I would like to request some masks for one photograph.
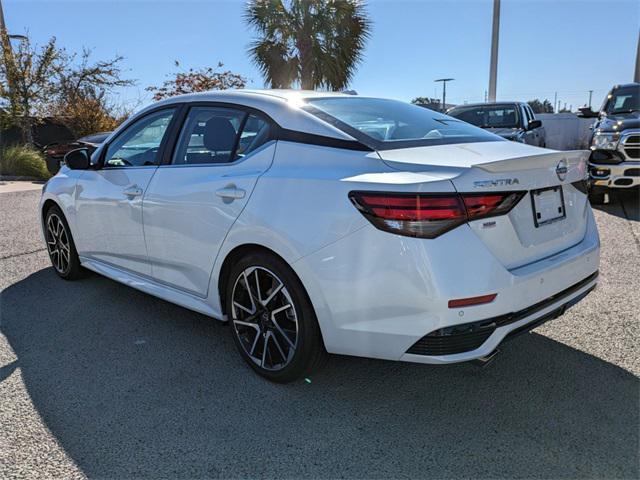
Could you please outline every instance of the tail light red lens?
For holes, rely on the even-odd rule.
[[[434,238],[468,221],[508,213],[527,192],[513,192],[482,194],[427,194],[355,191],[348,194],[351,201],[373,225],[382,230],[403,235],[424,238]]]

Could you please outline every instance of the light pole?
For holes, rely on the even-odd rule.
[[[638,42],[636,56],[635,70],[634,77],[634,82],[640,83],[640,31],[639,33]]]
[[[499,37],[500,15],[500,0],[494,0],[493,9],[492,39],[491,46],[490,68],[489,89],[488,102],[496,102],[497,73]]]
[[[454,78],[444,78],[440,79],[433,80],[436,82],[442,82],[443,86],[442,103],[442,111],[443,113],[446,109],[446,84],[447,82],[455,80]]]
[[[11,59],[13,56],[11,41],[13,39],[22,41],[27,40],[27,37],[23,35],[12,35],[7,33],[4,17],[2,4],[2,0],[0,0],[0,35],[7,34],[7,39],[8,55]],[[11,92],[12,86],[11,82],[8,80],[7,85],[8,91]],[[2,145],[2,131],[0,127],[0,145]],[[9,80],[9,78],[6,79]]]

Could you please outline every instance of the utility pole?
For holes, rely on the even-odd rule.
[[[499,37],[500,11],[500,0],[494,0],[493,7],[492,39],[491,44],[490,70],[489,87],[489,102],[496,102],[497,73]]]
[[[443,113],[446,109],[446,84],[447,82],[455,80],[456,79],[450,78],[444,78],[440,79],[433,80],[436,82],[442,82],[443,86],[442,103],[442,111]]]
[[[589,109],[591,109],[592,103],[592,96],[593,90],[589,90],[589,98],[588,105]]]
[[[640,32],[639,32],[637,49],[636,56],[635,70],[634,77],[634,82],[640,83]]]
[[[553,105],[554,111],[553,113],[557,113],[557,101],[558,103],[557,97],[558,95],[557,90],[554,94],[554,101]]]

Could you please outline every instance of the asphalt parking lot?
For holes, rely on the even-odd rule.
[[[640,221],[636,196],[596,210],[602,241],[601,278],[599,288],[567,314],[514,341],[484,370],[468,364],[435,367],[334,356],[325,369],[310,380],[285,386],[271,384],[254,375],[237,354],[227,327],[217,322],[96,275],[71,284],[58,279],[51,267],[39,235],[37,212],[38,190],[0,193],[0,309],[0,477],[189,478],[201,477],[362,478],[454,477],[601,478],[635,478],[639,477],[640,385]]]

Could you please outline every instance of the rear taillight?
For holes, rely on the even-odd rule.
[[[505,214],[514,207],[526,192],[511,192],[479,194],[427,194],[355,191],[350,193],[349,197],[354,204],[373,225],[382,230],[403,235],[425,238],[434,238],[468,221]]]

